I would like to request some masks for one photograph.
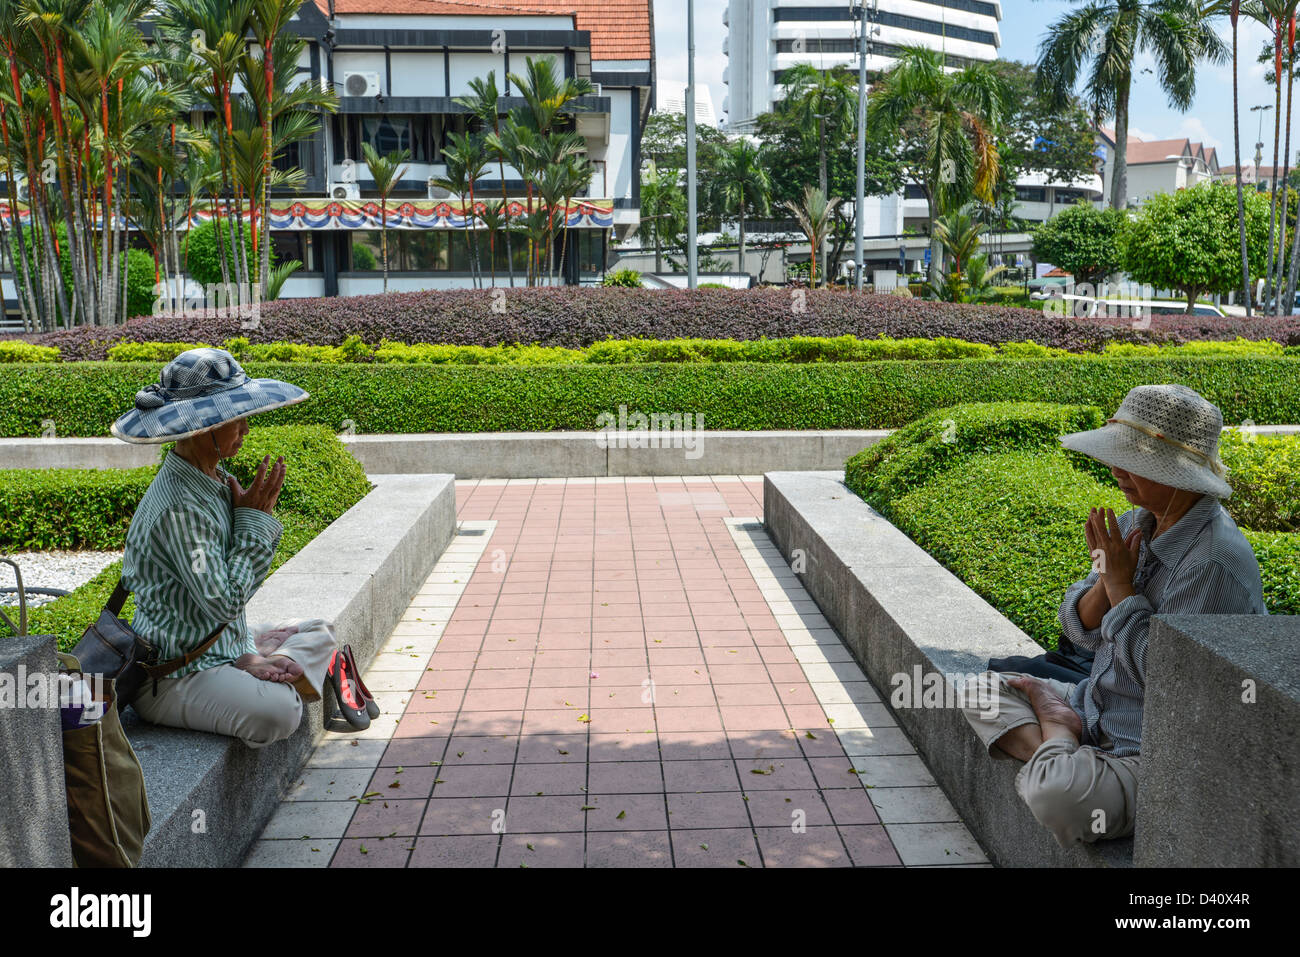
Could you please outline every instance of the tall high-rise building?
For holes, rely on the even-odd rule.
[[[721,106],[731,130],[745,130],[759,114],[769,111],[779,95],[784,72],[799,62],[827,68],[842,65],[857,69],[856,41],[858,26],[849,0],[833,3],[823,0],[729,0],[722,17],[728,32],[722,49],[728,61],[723,77],[728,93]],[[923,46],[944,51],[955,68],[971,60],[986,61],[997,59],[1000,42],[998,23],[1002,15],[1000,0],[879,0],[868,70],[876,73],[890,68],[900,46]]]

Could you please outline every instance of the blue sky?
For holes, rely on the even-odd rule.
[[[1218,147],[1221,166],[1232,163],[1232,77],[1230,64],[1216,68],[1203,64],[1198,72],[1197,96],[1192,108],[1184,114],[1170,108],[1153,75],[1138,73],[1132,96],[1130,133],[1143,139],[1165,139],[1185,136]],[[1000,57],[1034,62],[1037,47],[1049,24],[1076,4],[1062,0],[1003,0]],[[1243,159],[1248,163],[1253,155],[1259,116],[1248,111],[1252,104],[1273,104],[1271,88],[1263,81],[1265,67],[1252,61],[1268,35],[1264,26],[1242,18],[1239,44],[1243,62],[1239,76],[1242,118],[1241,129]],[[726,90],[721,78],[726,62],[720,48],[727,29],[721,24],[725,0],[696,0],[696,82],[708,83],[715,107],[720,112]],[[686,80],[686,0],[655,0],[656,50],[659,80]],[[1266,164],[1271,163],[1271,111],[1265,115]],[[1221,35],[1230,42],[1231,32],[1226,16],[1217,26]],[[1139,56],[1138,70],[1153,67],[1150,56]],[[1300,124],[1300,103],[1296,106],[1295,124]]]

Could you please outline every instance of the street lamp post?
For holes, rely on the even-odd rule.
[[[686,92],[686,139],[687,161],[688,241],[687,257],[688,271],[688,288],[694,290],[697,286],[697,256],[696,237],[697,233],[696,168],[695,85],[694,0],[687,0],[688,12],[688,76]]]
[[[865,155],[866,89],[867,59],[871,51],[872,38],[876,28],[868,26],[874,21],[878,0],[871,0],[871,6],[867,6],[865,0],[860,0],[853,12],[860,21],[858,44],[859,62],[859,73],[857,131],[857,157],[854,230],[855,291],[861,292],[864,284]]]

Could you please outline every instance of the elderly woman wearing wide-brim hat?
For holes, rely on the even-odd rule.
[[[247,416],[299,403],[309,397],[301,388],[277,380],[249,378],[228,351],[207,348],[185,351],[162,370],[160,381],[137,392],[133,408],[113,423],[115,437],[134,443],[175,443],[141,501],[128,530],[121,583],[136,596],[133,629],[159,647],[161,661],[196,652],[219,627],[221,633],[206,652],[171,676],[148,684],[132,705],[143,718],[155,723],[234,736],[255,749],[289,737],[299,725],[304,701],[318,700],[326,682],[344,670],[330,623],[320,619],[290,620],[249,629],[244,608],[269,571],[283,528],[272,512],[287,473],[283,459],[262,461],[248,490],[219,465],[238,451],[248,433]],[[340,697],[344,715],[355,727],[369,724],[363,701],[350,710]]]
[[[1217,452],[1223,419],[1218,409],[1194,391],[1178,384],[1134,387],[1103,428],[1062,436],[1061,444],[1109,466],[1122,492],[1135,507],[1122,514],[1092,509],[1083,531],[1095,570],[1067,589],[1059,614],[1065,636],[1077,647],[1094,653],[1090,676],[1077,683],[987,671],[973,687],[964,713],[993,757],[1025,761],[1016,778],[1017,789],[1036,817],[1064,845],[1126,836],[1134,830],[1149,625],[1153,614],[1266,614],[1259,568],[1250,545],[1219,501],[1232,493]]]

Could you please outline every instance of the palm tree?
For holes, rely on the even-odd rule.
[[[380,198],[381,224],[381,243],[383,270],[383,293],[388,291],[387,204],[390,194],[410,167],[402,165],[410,159],[410,150],[402,149],[381,156],[368,141],[362,143],[365,161]]]
[[[715,166],[716,192],[720,206],[724,212],[737,211],[739,235],[738,270],[746,272],[744,263],[746,231],[745,226],[746,207],[752,207],[762,215],[767,215],[770,208],[771,181],[760,149],[755,147],[747,140],[742,138],[719,151]]]
[[[488,161],[487,153],[482,138],[468,133],[460,134],[452,132],[448,136],[448,146],[443,152],[449,163],[454,162],[463,172],[468,198],[468,205],[463,208],[468,222],[467,246],[470,250],[471,271],[475,285],[481,285],[477,237],[477,221],[474,187],[476,180],[481,178]]]
[[[928,284],[931,292],[939,299],[952,302],[973,301],[987,296],[993,278],[1005,271],[1004,265],[989,269],[986,256],[978,253],[982,235],[986,228],[985,224],[977,220],[971,207],[967,206],[940,217],[934,224],[934,235],[945,250],[948,268],[937,283],[932,281]]]
[[[488,234],[489,250],[490,276],[491,286],[495,287],[495,240],[498,232],[505,232],[507,239],[507,257],[510,257],[509,246],[509,231],[507,227],[509,219],[506,209],[507,201],[494,199],[483,202],[483,207],[479,212],[479,218]],[[511,265],[512,280],[514,272]]]
[[[677,181],[677,171],[661,172],[652,159],[641,178],[640,207],[642,214],[638,231],[644,236],[647,230],[654,245],[656,273],[662,272],[662,250],[664,245],[673,246],[685,227],[687,209],[686,198]]]
[[[786,201],[782,204],[799,222],[810,244],[811,265],[810,272],[810,288],[815,288],[817,283],[817,254],[830,230],[835,209],[843,202],[839,197],[828,198],[817,188],[810,185],[805,187],[803,202]]]
[[[1156,77],[1171,106],[1183,112],[1189,108],[1195,96],[1195,65],[1201,58],[1217,64],[1227,59],[1227,48],[1203,13],[1201,0],[1091,0],[1051,25],[1039,48],[1037,71],[1039,86],[1063,105],[1086,69],[1084,99],[1096,117],[1114,117],[1115,151],[1110,202],[1113,208],[1127,208],[1127,146],[1130,100],[1135,57],[1144,51],[1152,54],[1156,63]]]
[[[501,193],[500,213],[504,216],[509,216],[509,203],[504,172],[507,152],[501,137],[501,115],[498,108],[499,94],[495,79],[495,70],[489,70],[486,80],[476,77],[468,82],[474,95],[455,98],[455,102],[469,109],[478,119],[484,131],[484,147],[495,155],[498,165]],[[511,239],[511,230],[505,230],[508,274],[511,288],[515,285]],[[494,262],[492,284],[495,286]]]
[[[1232,34],[1231,50],[1233,85],[1234,164],[1238,211],[1238,219],[1242,272],[1242,299],[1247,317],[1251,316],[1249,267],[1245,223],[1245,213],[1240,144],[1239,113],[1238,51],[1239,18],[1242,0],[1218,0],[1206,13],[1211,16],[1222,14],[1226,6],[1230,18]]]
[[[260,284],[260,294],[270,292],[266,287],[270,277],[269,204],[271,174],[274,152],[273,146],[276,97],[275,68],[278,46],[285,46],[282,33],[287,27],[301,5],[301,0],[254,0],[254,15],[251,19],[252,30],[261,48],[263,82],[262,95],[258,101],[261,118],[263,146],[263,167],[260,198],[264,228],[268,234],[260,247],[255,225],[253,232],[253,249],[258,261],[253,281]],[[296,71],[298,49],[285,49],[286,56],[279,57],[279,63],[292,63]],[[319,92],[310,84],[299,84],[298,89],[305,89],[315,98]],[[306,44],[303,39],[292,45],[299,49]]]
[[[932,236],[936,217],[964,204],[972,195],[991,203],[1001,164],[995,136],[1009,110],[1007,89],[1001,78],[986,64],[974,64],[949,74],[942,52],[918,47],[905,47],[893,68],[886,73],[868,99],[867,129],[878,137],[895,137],[897,130],[920,121],[924,140],[923,181]],[[931,275],[942,275],[942,247],[932,239]]]

